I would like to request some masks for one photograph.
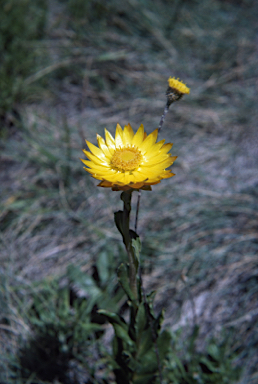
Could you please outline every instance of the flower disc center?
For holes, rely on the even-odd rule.
[[[129,171],[133,170],[139,166],[142,159],[142,157],[141,153],[137,148],[133,147],[127,147],[125,148],[116,149],[116,150],[113,155],[111,162],[112,167],[120,171]]]

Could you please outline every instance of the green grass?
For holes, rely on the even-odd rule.
[[[0,91],[1,95],[0,102],[0,117],[7,125],[11,123],[14,118],[9,117],[17,115],[17,103],[29,99],[30,95],[35,94],[35,89],[32,87],[25,86],[26,78],[36,71],[39,65],[45,62],[43,58],[43,52],[38,50],[36,41],[43,38],[44,34],[47,14],[47,2],[44,0],[38,0],[33,2],[26,0],[17,1],[7,0],[1,0],[0,4],[1,8],[0,23],[0,51],[1,55],[0,64]]]
[[[174,143],[172,154],[179,156],[172,168],[176,176],[154,187],[152,192],[143,192],[139,220],[139,233],[143,242],[144,281],[147,291],[157,288],[156,309],[166,308],[165,324],[173,329],[191,329],[196,322],[201,326],[197,340],[198,351],[204,351],[209,336],[220,337],[222,328],[233,332],[229,351],[238,353],[237,364],[245,367],[241,384],[257,381],[257,260],[257,163],[256,132],[257,110],[256,104],[257,52],[255,36],[258,9],[255,2],[179,1],[128,2],[122,7],[114,0],[104,7],[97,1],[54,1],[47,12],[45,2],[4,1],[0,19],[0,50],[5,53],[1,59],[0,82],[1,95],[0,108],[1,122],[0,227],[0,251],[1,307],[0,336],[2,352],[0,364],[3,369],[2,382],[22,382],[18,351],[22,341],[25,348],[35,343],[32,309],[34,301],[41,300],[44,287],[49,281],[49,296],[45,303],[51,302],[53,332],[57,334],[58,302],[63,300],[59,288],[67,289],[67,267],[72,263],[98,282],[96,271],[102,276],[115,276],[115,271],[124,256],[120,239],[113,222],[113,211],[120,209],[119,193],[97,188],[96,183],[84,170],[79,158],[86,139],[96,143],[95,133],[103,134],[105,126],[113,133],[117,122],[122,125],[130,122],[135,130],[143,122],[148,133],[156,128],[163,110],[168,76],[180,77],[191,89],[191,93],[172,106],[167,116],[161,136]],[[108,361],[101,361],[99,366],[88,357],[92,371],[85,367],[81,374],[86,382],[103,383],[102,367],[108,367]],[[99,260],[105,250],[112,254],[112,268],[107,272]],[[27,369],[26,382],[43,382],[35,378]],[[103,285],[105,293],[113,297],[110,286]],[[73,322],[73,313],[68,313],[67,319]],[[24,14],[26,9],[26,17],[17,19],[17,14]],[[106,370],[106,380],[114,380]],[[81,372],[78,364],[73,371]],[[101,306],[107,301],[104,294]],[[132,203],[136,207],[136,195]],[[39,330],[46,335],[44,327]]]

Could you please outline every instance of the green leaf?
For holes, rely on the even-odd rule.
[[[157,340],[157,344],[161,362],[164,360],[169,350],[171,343],[171,337],[172,339],[170,332],[166,330],[164,330],[159,336]]]
[[[82,322],[79,323],[79,324],[82,329],[83,330],[89,333],[93,333],[94,332],[103,330],[103,326],[100,325],[95,323],[86,323],[86,324]]]
[[[141,245],[140,237],[139,239],[138,235],[136,239],[133,238],[132,241],[132,246],[134,250],[134,254],[138,262],[139,265],[140,261],[140,257]],[[138,264],[137,266],[138,269]]]
[[[207,351],[214,360],[220,361],[221,359],[220,353],[221,351],[215,343],[212,343],[208,346]]]
[[[176,367],[179,371],[180,378],[182,376],[185,380],[186,378],[186,373],[185,368],[182,362],[178,356],[174,354],[173,359],[174,362],[177,367]],[[175,370],[175,366],[174,369],[172,370]]]
[[[154,318],[153,309],[153,304],[156,293],[156,291],[152,291],[146,295],[146,300],[151,314]]]
[[[135,300],[135,298],[132,292],[130,287],[128,275],[126,266],[122,263],[119,267],[117,273],[118,276],[118,280],[128,297],[133,303]]]
[[[123,211],[118,211],[114,213],[114,218],[116,226],[119,231],[124,238],[124,234],[123,219]]]
[[[152,348],[147,351],[142,357],[139,361],[140,361],[140,368],[138,372],[136,373],[144,374],[148,374],[152,373],[153,374],[158,370],[158,366],[157,357],[155,351],[154,346],[153,344]]]
[[[160,330],[162,323],[164,319],[164,315],[165,311],[166,310],[162,309],[158,316],[155,320],[154,323],[154,327],[153,327],[155,332],[158,333],[159,329]]]
[[[155,346],[152,340],[152,336],[151,329],[148,329],[143,340],[141,341],[140,350],[140,354],[138,350],[137,358],[137,362],[139,363],[135,372],[140,375],[138,376],[137,383],[140,376],[144,381],[147,376],[155,374],[158,370],[158,365],[157,356],[155,352]],[[159,338],[157,340],[157,346],[159,354],[160,364],[162,367],[164,364],[164,360],[167,355],[170,345],[170,341],[171,339],[169,331],[163,331]]]
[[[98,258],[96,263],[99,277],[102,284],[104,284],[109,280],[110,274],[109,272],[110,268],[110,260],[109,256],[107,252],[101,252]]]
[[[152,335],[152,331],[150,327],[149,328],[142,332],[140,340],[137,340],[138,344],[137,359],[138,360],[139,360],[152,348],[153,344]]]
[[[214,363],[213,363],[210,361],[205,357],[201,357],[200,360],[200,362],[206,366],[210,371],[216,373],[220,372],[220,369],[215,366]]]
[[[122,352],[122,350],[120,351],[118,340],[116,337],[113,337],[112,346],[113,354],[114,358],[119,355],[120,356]],[[117,368],[115,369],[119,368],[119,366],[114,368]],[[117,363],[116,364],[117,366]]]
[[[138,308],[135,324],[136,335],[136,339],[138,339],[143,331],[148,321],[147,315],[145,309],[144,303],[141,303]]]
[[[100,309],[99,311],[98,309],[98,313],[105,316],[112,325],[117,324],[119,325],[127,331],[128,330],[128,326],[127,325],[122,317],[115,313],[110,312],[105,310]]]
[[[135,344],[128,334],[126,329],[120,325],[116,323],[114,323],[112,324],[115,332],[116,337],[120,338],[124,343],[124,350],[126,351],[128,347],[128,351],[134,350],[135,348]]]
[[[130,352],[126,351],[125,352],[124,350],[123,355],[126,359],[127,363],[127,366],[133,371],[131,372],[136,372],[138,371],[140,367],[140,363],[134,358]]]

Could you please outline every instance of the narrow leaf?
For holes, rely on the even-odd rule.
[[[136,333],[136,338],[138,339],[143,331],[145,327],[145,326],[148,321],[147,315],[145,311],[144,303],[141,303],[138,308],[137,314],[136,317],[135,327]]]
[[[159,336],[157,340],[157,344],[159,352],[161,362],[164,360],[169,350],[170,345],[171,341],[171,335],[169,331],[165,330],[159,335]]]
[[[128,329],[128,328],[123,318],[115,313],[110,312],[102,309],[101,309],[97,311],[97,312],[102,315],[105,316],[112,325],[117,324],[118,324],[126,330]]]
[[[115,333],[116,336],[124,341],[125,345],[124,346],[125,351],[127,347],[130,351],[133,349],[135,349],[135,344],[128,334],[126,329],[120,325],[116,323],[114,323],[113,326]]]
[[[123,233],[124,232],[123,229],[123,211],[118,211],[114,213],[114,218],[117,229],[118,229],[122,236],[124,236]]]
[[[119,266],[117,273],[118,277],[118,280],[128,297],[133,303],[135,300],[135,298],[132,292],[130,287],[129,280],[126,267],[123,263]]]

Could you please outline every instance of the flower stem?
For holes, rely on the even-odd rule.
[[[132,239],[130,235],[130,220],[131,204],[132,190],[128,191],[124,191],[121,195],[121,199],[124,201],[123,218],[123,239],[127,253],[129,261],[129,277],[130,287],[134,296],[136,300],[138,300],[137,279],[137,263],[136,259],[132,245]]]
[[[170,104],[168,102],[165,107],[162,115],[161,118],[158,129],[159,134],[162,128],[163,122],[164,124],[165,117],[169,109]]]

